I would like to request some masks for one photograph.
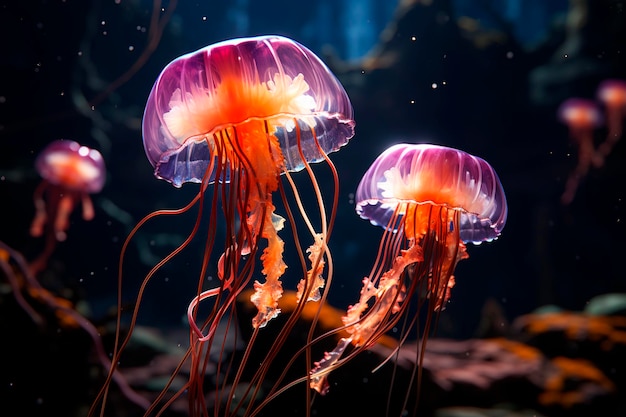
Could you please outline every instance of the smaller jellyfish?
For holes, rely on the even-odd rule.
[[[360,217],[384,229],[376,259],[369,276],[364,277],[359,300],[347,309],[342,328],[350,335],[341,339],[334,350],[326,353],[311,372],[310,387],[323,394],[330,388],[327,379],[329,372],[341,366],[359,353],[375,344],[402,320],[398,349],[406,342],[410,331],[423,331],[416,355],[416,386],[419,390],[424,347],[436,316],[445,306],[455,282],[454,271],[458,262],[468,257],[465,244],[470,241],[475,244],[496,239],[500,234],[507,219],[507,203],[501,183],[493,168],[484,160],[456,149],[426,144],[399,144],[389,148],[381,154],[363,176],[356,193],[356,210]],[[426,314],[424,328],[420,329],[420,311]]]
[[[55,140],[41,151],[36,160],[35,167],[43,180],[34,192],[35,215],[30,228],[30,234],[34,237],[46,236],[45,248],[38,258],[31,263],[31,270],[35,275],[44,268],[57,243],[66,239],[70,216],[78,202],[82,202],[82,216],[84,220],[91,220],[94,216],[94,209],[90,194],[99,192],[103,187],[105,180],[105,164],[100,152],[70,140]]]
[[[617,79],[609,79],[602,82],[599,86],[597,92],[597,98],[604,104],[606,113],[606,122],[608,126],[608,131],[606,139],[598,148],[594,156],[593,162],[594,166],[599,167],[603,166],[605,159],[611,152],[616,143],[620,140],[623,132],[623,119],[626,118],[626,81]]]
[[[93,204],[89,195],[101,191],[105,181],[105,164],[100,152],[70,140],[58,140],[49,144],[38,156],[36,162],[36,169],[43,180],[36,190],[34,196],[34,200],[36,211],[30,230],[31,236],[38,237],[43,235],[46,227],[50,229],[57,241],[64,241],[69,224],[69,218],[77,202],[82,202],[82,216],[84,220],[91,220],[94,216]]]
[[[558,119],[568,127],[571,141],[578,147],[578,163],[573,172],[569,175],[564,192],[561,197],[561,202],[565,205],[570,204],[574,197],[580,181],[587,173],[594,157],[595,152],[594,139],[594,129],[602,123],[602,118],[601,113],[596,103],[592,100],[577,98],[572,98],[563,102],[558,110]]]

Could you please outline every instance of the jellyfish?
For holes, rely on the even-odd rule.
[[[602,82],[599,86],[597,92],[597,98],[604,104],[606,115],[606,119],[608,130],[606,139],[600,144],[594,156],[593,162],[594,166],[599,167],[603,166],[605,158],[610,154],[613,148],[622,136],[623,130],[622,126],[624,118],[626,118],[626,81],[615,79],[609,79]]]
[[[558,110],[558,118],[568,127],[571,140],[578,147],[578,162],[576,167],[569,176],[565,188],[565,190],[561,197],[561,202],[566,205],[572,202],[580,181],[587,173],[592,163],[595,154],[594,135],[594,129],[602,123],[602,117],[597,104],[592,100],[577,98],[572,98],[563,102]]]
[[[100,192],[104,185],[106,177],[106,172],[103,158],[100,152],[70,140],[57,140],[52,142],[41,151],[35,162],[36,169],[43,180],[34,192],[35,215],[30,227],[30,234],[35,237],[46,236],[46,246],[39,258],[31,263],[31,270],[34,275],[44,267],[47,260],[57,243],[66,239],[71,215],[78,203],[82,203],[82,218],[87,221],[91,220],[94,216],[94,208],[89,194]]]
[[[31,224],[30,233],[33,237],[44,237],[46,242],[42,251],[33,261],[28,262],[22,254],[0,240],[0,272],[6,279],[18,304],[37,326],[44,327],[47,323],[44,315],[39,312],[43,308],[51,312],[56,320],[55,327],[59,332],[63,329],[81,329],[91,338],[97,358],[104,369],[110,370],[111,364],[96,326],[80,313],[71,301],[43,286],[36,277],[46,266],[48,259],[56,247],[57,243],[66,239],[72,213],[78,203],[82,203],[82,218],[87,221],[92,220],[94,216],[94,208],[89,194],[100,192],[104,185],[106,174],[104,161],[100,152],[71,140],[55,140],[45,147],[36,158],[35,167],[42,180],[34,192],[35,216]],[[134,391],[119,372],[113,371],[112,378],[127,399],[144,408],[148,407],[146,400]]]
[[[187,393],[190,415],[208,415],[204,375],[211,361],[229,376],[212,388],[213,414],[251,414],[258,404],[258,388],[306,303],[325,299],[332,276],[332,259],[328,245],[338,199],[338,175],[328,155],[344,146],[354,134],[353,109],[344,88],[323,62],[303,45],[280,35],[227,40],[177,58],[164,68],[150,92],[143,117],[143,141],[146,154],[154,169],[154,175],[178,188],[187,183],[199,183],[198,193],[189,204],[181,209],[156,211],[140,221],[123,246],[121,266],[128,242],[144,223],[158,215],[178,215],[198,206],[196,222],[187,239],[148,273],[138,293],[126,338],[120,340],[120,316],[112,363],[118,362],[135,326],[144,291],[152,276],[200,235],[206,242],[198,278],[190,287],[191,300],[187,312],[190,329],[190,345],[185,360],[191,361],[191,374],[185,387],[166,400],[168,385],[146,413],[165,409],[173,399]],[[250,350],[262,348],[254,344],[255,334],[280,313],[278,303],[283,291],[282,277],[287,267],[283,256],[285,244],[278,232],[290,227],[301,268],[297,290],[297,303],[262,364],[247,364]],[[225,352],[226,337],[217,335],[219,323],[236,321],[234,306],[238,295],[248,287],[254,288],[249,300],[258,311],[249,326],[254,329],[241,361],[228,361]],[[308,208],[291,173],[307,171],[314,208]],[[332,179],[323,193],[311,166],[314,162],[325,162]],[[92,408],[91,415],[99,403],[103,414],[110,381],[110,375]],[[219,279],[219,285],[207,287],[207,276],[214,267]],[[247,391],[234,393],[241,384],[244,373],[251,369],[253,376],[246,381]],[[297,231],[304,226],[308,231],[306,239]],[[210,258],[214,252],[220,255],[214,266]],[[180,277],[179,285],[188,285],[188,277]],[[201,225],[203,216],[209,216],[205,230]],[[211,354],[212,347],[217,348],[217,358]],[[282,212],[274,204],[281,200]],[[119,290],[121,295],[122,275],[120,271]],[[330,205],[325,202],[327,194],[331,196]]]
[[[428,144],[402,144],[391,146],[378,157],[363,176],[355,196],[356,210],[360,217],[384,229],[379,245],[378,254],[369,275],[364,278],[358,301],[347,309],[341,330],[348,333],[316,365],[311,374],[310,387],[324,395],[329,389],[328,374],[373,345],[404,319],[397,349],[408,339],[409,329],[420,327],[420,309],[425,315],[422,344],[416,353],[416,363],[421,366],[425,343],[431,331],[433,319],[446,306],[455,283],[454,270],[459,261],[467,258],[466,243],[478,244],[498,238],[505,224],[507,216],[507,203],[501,183],[493,168],[484,160],[456,149]]]

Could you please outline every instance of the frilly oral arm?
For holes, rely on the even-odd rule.
[[[313,284],[310,288],[306,301],[318,301],[321,297],[320,290],[324,287],[325,283],[322,274],[325,264],[322,254],[325,248],[325,243],[320,233],[315,236],[315,242],[306,250],[309,254],[309,259],[312,265],[311,269],[307,272],[307,279],[302,279],[297,286],[297,301],[300,301],[306,288],[307,284],[310,280],[314,280]]]
[[[282,217],[278,216],[273,213],[274,206],[270,204],[265,210],[265,220],[263,224],[262,236],[268,241],[268,246],[264,249],[261,259],[263,266],[262,273],[266,276],[266,280],[263,284],[255,280],[254,285],[255,292],[251,297],[252,303],[257,307],[258,311],[257,315],[253,318],[252,323],[254,328],[264,327],[269,321],[277,316],[281,312],[278,308],[278,301],[281,297],[283,292],[282,285],[280,279],[287,267],[283,260],[284,241],[278,236],[278,231],[282,229],[284,221]],[[254,221],[258,216],[251,215],[247,220],[249,223]],[[255,210],[262,210],[262,206],[258,205]],[[254,230],[255,224],[250,224],[251,229]]]
[[[351,336],[350,338],[342,338],[336,347],[331,351],[325,353],[324,358],[317,362],[315,362],[315,367],[310,373],[311,378],[310,387],[322,395],[324,395],[328,392],[329,388],[327,377],[333,367],[340,359],[343,353],[352,340]]]

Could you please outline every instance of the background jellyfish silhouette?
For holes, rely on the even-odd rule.
[[[127,243],[145,222],[156,216],[181,214],[198,205],[196,222],[187,239],[149,272],[139,290],[128,336],[115,351],[114,361],[123,360],[122,352],[134,328],[145,289],[154,274],[200,234],[206,241],[198,279],[192,283],[187,276],[177,277],[181,285],[188,286],[191,300],[189,305],[190,347],[185,360],[191,360],[191,373],[188,384],[173,397],[188,393],[190,415],[229,413],[247,413],[256,407],[258,385],[280,351],[281,344],[290,332],[305,303],[323,299],[332,278],[332,259],[327,244],[336,210],[338,179],[332,163],[326,155],[345,145],[354,133],[351,104],[342,86],[321,60],[303,46],[278,35],[230,40],[212,45],[174,60],[162,71],[149,96],[143,119],[144,150],[155,169],[155,176],[180,188],[184,182],[200,183],[200,188],[195,198],[181,210],[163,210],[150,214],[139,223],[128,238]],[[278,301],[283,293],[281,278],[287,267],[283,260],[284,242],[278,233],[286,224],[292,230],[293,244],[300,258],[301,271],[292,271],[302,279],[298,285],[298,306],[280,333],[262,365],[247,363],[245,357],[238,363],[229,362],[224,353],[227,336],[216,336],[219,324],[235,320],[233,305],[238,294],[252,284],[255,291],[250,300],[259,311],[250,324],[255,329],[245,351],[259,348],[254,345],[255,333],[279,314]],[[214,360],[227,371],[227,378],[215,385],[213,411],[207,411],[204,382],[207,365]],[[304,206],[303,199],[289,173],[303,170],[308,174],[316,206],[312,211]],[[325,161],[334,179],[330,188],[320,189],[309,163]],[[207,288],[205,284],[210,268],[211,253],[221,252],[217,265],[218,285]],[[234,396],[244,370],[249,366],[255,371],[246,391]],[[158,408],[167,391],[167,387],[145,414]],[[274,199],[279,197],[282,202],[282,213],[278,213]],[[201,230],[201,219],[208,215],[206,230]],[[108,380],[101,394],[105,403],[108,389]],[[309,232],[303,236],[296,230],[303,225]],[[294,218],[298,211],[303,223],[298,224]],[[210,358],[212,348],[218,351],[216,359]],[[122,273],[123,251],[120,266],[120,286]],[[330,194],[330,205],[324,202]]]
[[[501,183],[493,168],[484,160],[456,149],[426,144],[398,144],[387,149],[377,158],[364,175],[357,189],[355,200],[357,213],[363,218],[384,229],[376,259],[369,276],[364,278],[359,300],[349,307],[343,321],[347,337],[342,338],[335,349],[327,353],[312,372],[311,387],[323,394],[329,390],[327,374],[369,347],[398,324],[401,328],[399,346],[405,342],[410,330],[417,328],[426,343],[434,316],[445,307],[454,285],[454,270],[459,261],[468,257],[465,244],[469,242],[477,244],[495,239],[500,235],[507,218],[507,203]],[[420,331],[418,317],[421,309],[426,309],[425,325]],[[417,365],[422,363],[423,345],[415,351]],[[341,357],[351,343],[355,348],[345,357]],[[415,386],[419,386],[419,373]]]
[[[69,317],[80,316],[77,312],[70,313],[71,303],[54,295],[39,284],[36,276],[46,268],[50,257],[54,251],[58,242],[66,239],[71,217],[77,204],[82,204],[82,219],[88,221],[94,218],[94,210],[90,194],[100,192],[104,185],[106,177],[106,172],[103,158],[99,151],[89,148],[71,140],[56,140],[47,145],[38,155],[35,162],[35,167],[42,179],[34,193],[35,214],[30,227],[30,235],[36,238],[43,237],[44,243],[42,251],[30,262],[23,260],[15,263],[20,271],[25,287],[32,297],[38,298],[54,310],[65,311]],[[20,286],[12,273],[7,273],[15,296],[19,303],[37,324],[42,324],[42,319],[22,297]],[[5,250],[10,254],[9,259],[21,259],[22,255],[5,245]]]
[[[558,116],[561,121],[568,126],[571,140],[578,147],[578,159],[576,167],[569,175],[560,201],[566,205],[572,203],[580,182],[587,174],[591,167],[600,168],[604,166],[605,161],[621,138],[623,130],[623,121],[626,117],[626,82],[618,79],[608,79],[601,82],[596,91],[596,100],[581,98],[571,98],[564,101],[559,107]],[[605,136],[596,147],[596,132],[605,125]],[[604,109],[604,115],[600,111]]]
[[[42,180],[34,192],[35,215],[31,223],[30,234],[36,238],[43,237],[44,243],[41,253],[30,262],[18,251],[0,240],[0,270],[8,282],[17,303],[37,326],[37,334],[46,338],[46,327],[51,321],[58,326],[57,331],[79,329],[88,335],[100,365],[108,372],[111,368],[111,363],[105,351],[102,339],[96,326],[79,311],[70,298],[47,288],[41,284],[38,277],[48,266],[48,262],[58,243],[66,240],[71,218],[77,204],[82,204],[82,219],[86,221],[92,220],[95,214],[90,195],[102,191],[106,177],[105,163],[100,152],[71,140],[56,140],[47,145],[38,155],[35,162],[35,167]],[[144,408],[148,407],[147,400],[135,392],[120,373],[113,371],[112,378],[127,399]]]
[[[35,214],[30,227],[30,235],[36,238],[44,237],[43,248],[33,261],[27,261],[20,252],[0,241],[5,258],[2,267],[17,302],[36,324],[43,325],[44,321],[42,317],[29,303],[22,293],[28,294],[28,297],[39,301],[51,308],[57,314],[68,317],[72,323],[86,320],[74,320],[81,315],[73,310],[69,301],[55,295],[40,284],[36,276],[46,268],[50,257],[60,241],[65,241],[70,223],[70,218],[77,203],[82,203],[82,216],[84,220],[91,220],[95,214],[89,194],[101,191],[106,177],[104,161],[101,154],[97,151],[70,140],[56,140],[47,145],[38,155],[35,162],[35,168],[42,179],[34,193]]]
[[[70,216],[79,202],[82,206],[82,218],[88,221],[94,217],[94,210],[90,195],[101,191],[105,183],[106,175],[104,160],[99,151],[92,149],[70,140],[57,140],[52,142],[41,151],[36,160],[35,167],[43,180],[34,192],[35,216],[31,223],[30,234],[35,237],[44,236],[46,241],[44,251],[31,265],[31,269],[34,275],[45,267],[48,258],[56,246],[56,242],[65,240],[70,221]]]
[[[605,160],[622,136],[624,119],[626,119],[626,81],[619,79],[608,79],[601,82],[597,90],[597,99],[601,102],[605,109],[607,129],[607,135],[605,140],[599,145],[593,162],[596,167],[604,165]]]
[[[587,173],[593,161],[595,152],[594,137],[594,131],[602,122],[602,118],[599,107],[593,100],[575,98],[567,100],[560,105],[558,112],[559,119],[568,126],[571,140],[578,148],[578,163],[575,169],[568,178],[564,192],[561,198],[563,204],[569,204],[574,198],[579,182]]]

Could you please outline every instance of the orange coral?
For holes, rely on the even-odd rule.
[[[574,359],[563,357],[557,357],[552,360],[554,366],[545,382],[544,387],[545,391],[540,394],[538,399],[541,404],[545,406],[561,405],[566,408],[570,408],[577,404],[588,402],[588,393],[583,387],[586,383],[591,382],[610,392],[615,390],[614,384],[597,368],[590,362],[583,359]],[[572,386],[567,382],[571,380],[580,382]]]
[[[592,316],[579,313],[569,312],[556,312],[558,313],[537,314],[533,314],[520,317],[516,323],[517,327],[522,328],[527,332],[533,334],[538,334],[550,332],[563,332],[569,340],[588,340],[599,342],[600,348],[607,351],[615,347],[615,345],[626,345],[626,317],[614,316]]]

